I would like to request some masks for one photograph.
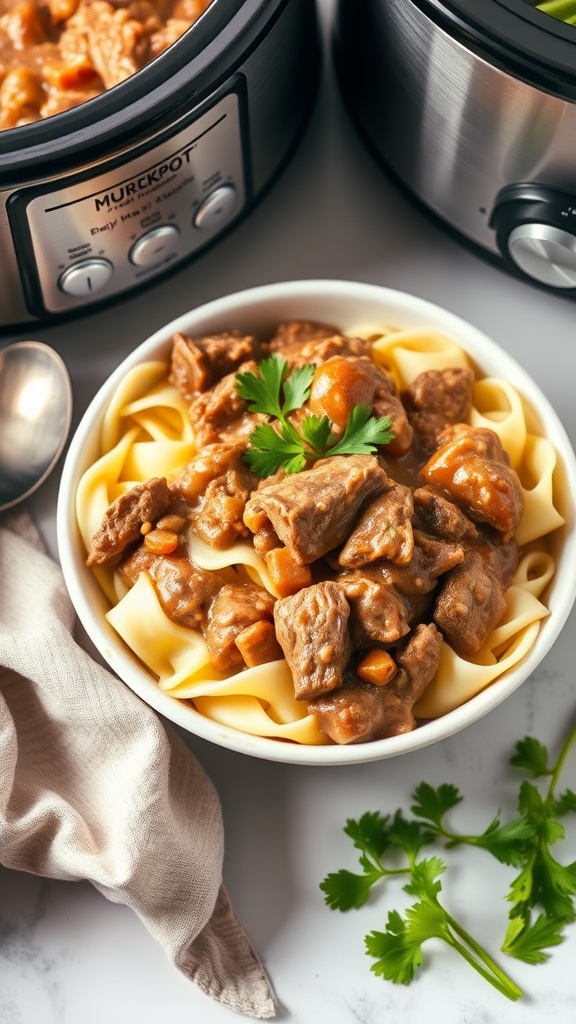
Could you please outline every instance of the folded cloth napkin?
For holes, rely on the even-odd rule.
[[[75,618],[59,568],[42,549],[40,537],[26,511],[0,517],[0,842],[0,862],[7,867],[54,878],[89,881],[110,900],[132,907],[174,964],[206,993],[228,1007],[257,1019],[275,1016],[275,1003],[269,981],[245,933],[234,914],[222,882],[223,826],[218,796],[202,768],[175,732],[165,726],[157,715],[112,674],[95,662],[73,637]]]

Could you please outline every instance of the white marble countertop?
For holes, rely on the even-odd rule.
[[[529,733],[556,748],[576,710],[574,614],[538,671],[506,703],[456,737],[411,755],[362,766],[322,769],[270,764],[189,738],[188,743],[214,781],[221,797],[226,833],[225,882],[237,912],[271,977],[279,1002],[278,1020],[290,1024],[427,1021],[432,1024],[541,1024],[543,1018],[566,1024],[576,1021],[576,925],[546,965],[533,967],[508,959],[503,965],[526,993],[518,1003],[507,1002],[449,949],[429,943],[427,964],[411,987],[396,986],[374,977],[362,943],[366,932],[384,928],[388,909],[403,906],[400,887],[391,886],[389,896],[343,916],[326,908],[318,885],[326,872],[356,865],[356,854],[342,830],[345,820],[369,810],[408,807],[412,788],[421,780],[456,783],[467,798],[456,819],[467,830],[482,830],[497,810],[512,816],[519,779],[506,765],[516,740]],[[124,355],[164,322],[217,295],[269,281],[314,277],[364,280],[418,294],[466,318],[510,351],[540,383],[576,443],[576,394],[573,369],[576,323],[574,302],[515,280],[471,251],[431,219],[384,175],[357,137],[340,103],[328,59],[321,92],[311,123],[292,161],[246,221],[189,266],[139,296],[73,322],[14,333],[14,338],[33,335],[57,347],[67,363],[73,380],[76,422],[91,396]],[[0,869],[0,1021],[4,1024],[146,1024],[229,1023],[242,1018],[208,999],[176,971],[133,913],[108,901],[87,883],[59,883]],[[496,955],[508,916],[504,897],[514,873],[479,851],[450,854],[453,870],[445,882],[444,898],[452,913]],[[30,509],[55,555],[54,521],[58,473],[31,500]],[[566,767],[565,784],[576,787],[576,757]],[[576,859],[576,833],[573,829],[564,860]],[[327,18],[333,3],[325,0],[322,9]]]

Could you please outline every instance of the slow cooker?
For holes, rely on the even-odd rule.
[[[305,125],[316,95],[320,63],[320,35],[315,0],[214,0],[197,22],[159,57],[113,89],[49,118],[0,132],[0,324],[7,326],[73,315],[137,289],[196,255],[247,213],[290,156]]]
[[[536,284],[568,294],[576,294],[576,28],[539,11],[526,0],[361,0],[338,0],[334,33],[334,57],[343,98],[359,131],[380,160],[406,188],[445,223],[514,273]]]

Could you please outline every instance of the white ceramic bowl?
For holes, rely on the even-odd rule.
[[[195,735],[229,749],[273,761],[309,765],[350,764],[378,760],[421,748],[457,733],[499,705],[529,677],[548,652],[563,627],[576,596],[576,534],[573,521],[576,504],[576,459],[567,435],[551,405],[528,374],[498,345],[472,326],[445,310],[411,295],[372,285],[352,282],[312,280],[267,285],[219,298],[172,321],[135,349],[104,384],[88,408],[71,443],[64,467],[58,503],[58,545],[65,581],[80,620],[92,642],[115,673],[146,702],[165,717]],[[486,376],[501,376],[514,385],[537,411],[545,435],[557,449],[564,478],[564,507],[559,509],[567,520],[558,541],[556,574],[546,599],[550,614],[543,623],[535,644],[523,661],[462,706],[401,736],[355,745],[304,746],[249,735],[221,725],[197,713],[193,708],[161,691],[156,682],[114,632],[105,619],[106,601],[91,571],[85,567],[85,554],[75,518],[75,495],[81,475],[95,459],[98,430],[106,404],[123,375],[141,361],[168,356],[172,335],[177,331],[191,334],[235,328],[249,332],[266,332],[285,319],[311,319],[342,325],[376,322],[409,329],[427,327],[445,332],[459,342]]]

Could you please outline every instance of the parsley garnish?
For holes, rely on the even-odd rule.
[[[502,825],[499,811],[484,831],[476,836],[458,833],[449,828],[444,818],[464,799],[456,787],[445,783],[435,788],[423,781],[412,794],[412,818],[405,818],[400,809],[393,816],[368,811],[358,821],[348,818],[344,830],[360,853],[361,874],[344,869],[327,875],[319,886],[329,907],[343,911],[364,906],[374,885],[393,876],[406,876],[405,891],[417,900],[402,916],[397,910],[389,911],[385,931],[373,931],[365,937],[366,953],[375,960],[371,971],[391,982],[409,984],[423,961],[422,947],[427,938],[440,938],[460,954],[478,973],[512,1001],[520,998],[521,990],[443,906],[438,896],[442,889],[440,878],[447,870],[445,862],[437,856],[420,859],[421,848],[440,841],[445,849],[464,844],[483,848],[502,863],[521,869],[506,897],[512,905],[502,952],[533,965],[547,961],[550,949],[563,941],[565,926],[576,919],[576,862],[564,866],[552,856],[550,847],[566,835],[559,817],[576,812],[576,794],[570,788],[557,795],[555,790],[562,767],[576,738],[576,725],[570,731],[555,763],[550,767],[547,747],[529,736],[518,742],[510,764],[530,773],[534,779],[549,779],[548,788],[543,794],[533,782],[524,781],[519,788],[518,817]],[[398,867],[398,850],[405,854],[405,866]],[[384,863],[389,854],[390,867]]]
[[[246,453],[246,460],[251,469],[260,477],[267,477],[283,467],[287,473],[295,473],[305,469],[309,462],[332,455],[373,454],[379,445],[388,444],[395,436],[391,429],[391,417],[373,417],[369,405],[359,404],[353,408],[340,440],[332,444],[333,425],[328,417],[309,414],[302,420],[300,432],[289,419],[287,414],[303,407],[310,395],[311,382],[316,368],[311,363],[288,372],[288,364],[276,355],[259,362],[257,373],[245,372],[236,374],[236,387],[239,395],[247,402],[249,410],[273,417],[278,422],[257,425],[249,436],[250,446]]]

